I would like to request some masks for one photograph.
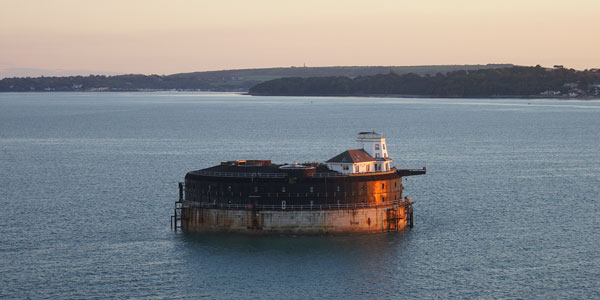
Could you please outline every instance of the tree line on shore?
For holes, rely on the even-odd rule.
[[[5,78],[0,81],[0,91],[7,92],[40,91],[88,91],[93,90],[129,91],[148,89],[164,90],[169,89],[209,89],[211,86],[209,82],[191,77],[163,76],[157,75],[120,75],[114,76],[94,75],[88,76],[41,77],[29,78]]]
[[[442,65],[420,66],[348,66],[326,67],[299,67],[244,69],[196,72],[167,75],[148,75],[136,74],[105,76],[101,75],[78,76],[24,77],[5,78],[0,80],[0,92],[59,91],[128,91],[151,90],[190,90],[246,92],[254,85],[269,80],[286,77],[327,77],[344,76],[353,78],[359,76],[367,76],[389,72],[391,70],[399,74],[413,73],[420,75],[431,75],[459,70],[472,70],[513,66],[506,64],[489,64],[487,65]]]
[[[596,69],[581,71],[559,67],[551,69],[539,66],[533,67],[514,66],[516,67],[455,71],[442,74],[420,76],[412,73],[400,75],[394,72],[369,76],[360,76],[353,78],[340,76],[332,77],[292,77],[276,79],[260,83],[251,88],[249,94],[254,95],[327,96],[362,95],[405,95],[443,97],[489,97],[566,96],[573,97],[598,96],[600,88],[600,72]]]

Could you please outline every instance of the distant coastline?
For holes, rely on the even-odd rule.
[[[113,91],[118,92],[129,91],[206,91],[229,92],[248,92],[250,88],[260,83],[274,79],[289,77],[319,77],[342,76],[352,78],[387,73],[391,71],[400,74],[414,73],[420,76],[434,75],[440,73],[444,74],[450,72],[460,70],[470,71],[475,70],[514,66],[510,64],[488,64],[486,65],[443,65],[421,66],[345,66],[323,67],[298,67],[245,69],[198,72],[167,75],[150,75],[134,74],[109,76],[103,75],[48,77],[21,77],[5,78],[0,80],[0,92],[34,92],[77,91],[94,92]]]
[[[103,75],[24,78],[5,78],[0,81],[0,92],[148,92],[171,91],[196,92],[233,92],[258,96],[314,96],[347,97],[432,98],[539,99],[576,99],[585,100],[600,99],[600,70],[594,69],[579,71],[558,66],[551,68],[488,64],[484,65],[419,66],[405,67],[322,67],[310,68],[304,67],[231,70],[175,74],[171,75],[125,75],[107,76]]]
[[[537,99],[574,100],[600,100],[600,95],[596,96],[552,96],[530,95],[510,95],[474,96],[470,97],[429,95],[417,95],[395,94],[359,94],[349,95],[345,94],[333,95],[334,94],[321,95],[253,95],[249,93],[240,93],[240,94],[252,96],[273,96],[296,97],[337,97],[342,98],[346,97],[349,98],[353,97],[358,98],[400,98],[407,99],[411,98],[416,99],[498,99],[533,100]]]
[[[393,72],[382,74],[352,78],[342,77],[281,78],[258,84],[250,89],[249,94],[259,96],[376,96],[446,98],[523,98],[592,99],[600,97],[600,70],[596,69],[581,71],[570,69],[565,69],[560,66],[551,69],[538,66],[534,67],[516,67],[485,69],[469,71],[457,71],[441,74],[420,76],[415,74],[408,74],[400,75]]]
[[[311,94],[304,97],[329,97],[348,98],[352,97],[361,98],[400,98],[407,99],[411,98],[418,99],[517,99],[525,100],[538,99],[575,100],[600,100],[600,96],[551,96],[529,95],[510,95],[504,96],[500,95],[488,96],[466,97],[452,96],[422,95],[387,94],[363,94],[347,95],[343,94],[337,95],[332,94],[322,95]],[[247,92],[237,91],[222,91],[195,89],[140,89],[136,90],[108,90],[62,91],[46,91],[0,92],[0,94],[19,93],[54,93],[58,92],[63,93],[121,93],[125,92],[130,93],[137,93],[170,92],[181,92],[185,93],[196,92],[201,92],[228,93],[251,96],[260,96],[258,95],[253,95]],[[280,95],[287,97],[300,97],[303,95]],[[262,96],[275,96],[273,95],[259,95]]]

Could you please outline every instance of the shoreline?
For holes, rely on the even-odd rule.
[[[565,96],[554,96],[526,95],[520,95],[516,96],[512,95],[477,96],[449,96],[427,95],[415,95],[393,94],[358,94],[354,95],[340,94],[336,95],[334,94],[324,95],[277,95],[255,94],[245,93],[242,95],[272,97],[276,96],[285,97],[347,97],[374,98],[397,98],[440,99],[524,99],[522,100],[536,99],[571,100],[600,100],[600,96],[579,96],[575,97]]]
[[[427,95],[384,94],[357,94],[353,95],[349,94],[314,94],[310,95],[302,94],[297,94],[281,95],[277,94],[273,95],[261,94],[252,94],[247,91],[224,91],[192,89],[188,90],[156,89],[141,89],[137,90],[93,90],[69,91],[0,91],[0,95],[3,94],[38,93],[118,93],[169,92],[184,92],[228,93],[250,96],[281,97],[336,97],[341,98],[348,97],[371,98],[393,98],[442,99],[520,99],[524,100],[539,99],[566,100],[600,100],[600,96],[579,96],[575,97],[565,96],[554,96],[528,95],[517,95],[519,96],[509,95],[479,96],[449,96]]]

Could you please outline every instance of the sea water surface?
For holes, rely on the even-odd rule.
[[[526,299],[600,299],[600,101],[292,97],[254,97],[234,94],[158,92],[149,93],[0,93],[0,299],[173,299],[178,298],[343,299],[521,298]],[[229,159],[270,159],[276,162],[324,161],[345,150],[355,148],[355,133],[372,130],[385,133],[394,166],[428,169],[427,175],[408,177],[404,192],[415,200],[415,228],[407,232],[346,236],[280,236],[264,237],[201,235],[171,231],[170,222],[178,186],[187,171],[208,167]]]

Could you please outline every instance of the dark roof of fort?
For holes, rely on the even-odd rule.
[[[351,163],[368,162],[375,161],[375,159],[365,151],[362,149],[354,149],[345,151],[338,155],[328,160],[327,163]]]

